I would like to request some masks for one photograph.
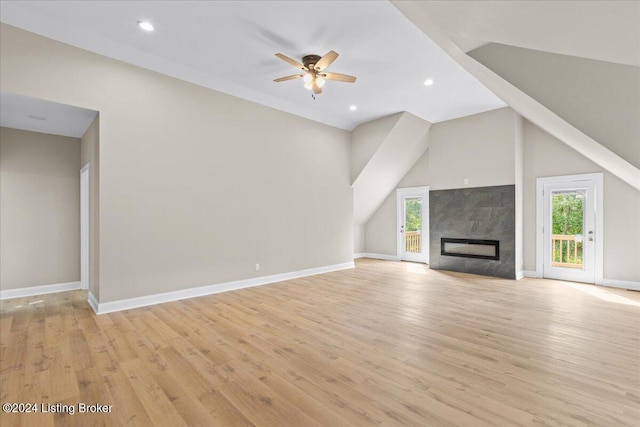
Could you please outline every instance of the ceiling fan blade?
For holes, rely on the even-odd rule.
[[[323,78],[330,80],[345,82],[353,83],[356,81],[356,77],[354,76],[347,75],[338,73],[332,73],[326,72],[328,73],[323,73],[321,74]]]
[[[319,71],[323,70],[336,60],[336,59],[339,55],[335,51],[331,50],[326,54],[316,63],[314,68]]]
[[[281,82],[289,80],[298,79],[296,78],[301,78],[304,76],[301,74],[295,74],[297,75],[292,75],[275,79],[274,78],[274,82]]]
[[[322,89],[314,80],[312,87],[312,91],[313,89],[314,94],[318,94],[322,93]]]
[[[307,71],[308,70],[305,66],[294,60],[280,53],[276,53],[275,56],[297,68]]]

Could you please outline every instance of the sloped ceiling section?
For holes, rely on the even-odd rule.
[[[640,1],[575,1],[577,0],[531,1],[432,1],[420,2],[419,8],[429,15],[431,20],[463,50],[467,52],[489,42],[497,43],[536,50],[630,65],[640,66]],[[397,7],[402,3],[411,3],[395,1]]]
[[[354,226],[362,225],[366,223],[428,147],[428,132],[432,124],[409,113],[404,112],[390,130],[378,148],[364,167],[352,185],[354,200]]]
[[[429,8],[430,2],[417,2],[393,1],[397,8],[457,62],[506,103],[524,117],[560,140],[581,154],[640,191],[640,170],[567,122],[550,110],[465,53],[452,41],[451,37],[435,24],[431,19]],[[508,7],[507,2],[497,2],[504,7]]]
[[[522,48],[494,43],[491,43],[467,53],[472,57],[551,110],[568,122],[636,167],[640,169],[640,67]]]

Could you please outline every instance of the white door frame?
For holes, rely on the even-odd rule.
[[[429,186],[419,186],[421,187],[400,188],[396,190],[397,210],[397,259],[404,260],[428,263],[429,261]],[[404,248],[404,234],[402,228],[404,217],[404,198],[422,197],[422,223],[421,254],[411,259],[403,258]]]
[[[582,181],[595,181],[595,227],[594,231],[595,245],[595,263],[594,268],[595,278],[595,284],[602,285],[604,281],[603,279],[604,233],[603,208],[603,173],[590,173],[586,174],[546,177],[541,177],[536,179],[536,277],[544,277],[544,242],[545,236],[544,229],[545,223],[544,200],[544,185],[550,183],[567,183],[576,184]]]
[[[89,289],[90,273],[90,260],[89,256],[90,250],[90,220],[89,183],[90,165],[86,164],[80,171],[80,257],[80,277],[81,289]]]

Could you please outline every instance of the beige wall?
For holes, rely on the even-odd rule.
[[[640,193],[608,172],[604,172],[604,278],[609,280],[640,281],[640,220]],[[524,216],[525,270],[536,271],[536,236],[535,181],[537,177],[555,176],[599,172],[603,172],[601,168],[562,143],[554,137],[525,120],[524,131]]]
[[[0,128],[0,288],[4,290],[80,281],[80,254],[79,183],[80,139],[5,128]]]
[[[429,163],[429,180],[430,190],[438,190],[469,187],[480,187],[515,184],[514,111],[508,107],[434,124],[430,130]],[[469,185],[464,184],[464,177],[469,178]]]
[[[99,142],[99,116],[98,114],[81,139],[81,160],[79,166],[81,168],[89,164],[89,201],[90,229],[89,227],[90,240],[89,255],[90,253],[89,270],[89,292],[99,301],[99,253],[100,249],[99,242]]]
[[[350,184],[350,133],[58,43],[6,25],[1,25],[0,68],[2,90],[92,109],[100,112],[99,175],[100,206],[99,301],[104,302],[272,274],[351,262],[353,250],[352,195]],[[255,263],[260,263],[261,271],[255,271]]]
[[[479,114],[437,123],[432,125],[429,132],[429,148],[416,162],[396,188],[400,188],[429,185],[430,191],[465,187],[464,178],[469,178],[469,187],[507,185],[515,183],[515,166],[516,146],[514,142],[516,127],[516,114],[509,108],[503,108]],[[365,252],[395,256],[397,251],[396,234],[396,195],[394,190],[365,225]]]

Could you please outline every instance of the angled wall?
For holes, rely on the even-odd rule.
[[[351,131],[351,183],[353,184],[357,178],[391,132],[402,116],[402,113],[398,113],[359,125]]]
[[[532,50],[492,43],[472,51],[468,54],[583,132],[636,167],[640,169],[640,67],[638,67]]]
[[[391,119],[382,119],[384,126],[379,126],[378,132],[363,135],[362,131],[356,133],[356,138],[375,135],[377,141],[381,132],[387,132],[383,140],[353,182],[354,226],[364,225],[371,216],[425,151],[428,145],[428,134],[431,123],[417,117],[404,111],[391,128],[386,120],[395,120],[395,116],[391,116]],[[356,145],[365,144],[357,141]]]

